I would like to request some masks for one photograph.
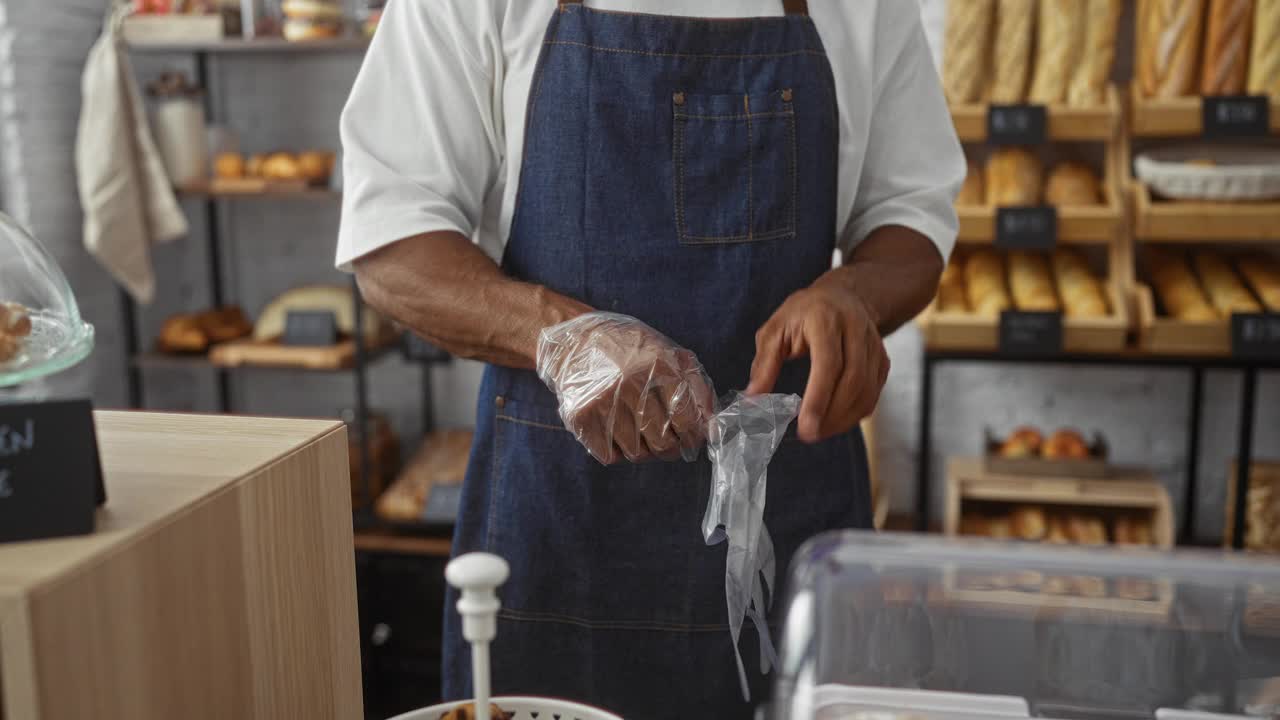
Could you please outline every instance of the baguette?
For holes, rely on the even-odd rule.
[[[993,151],[987,161],[986,184],[988,204],[1002,206],[1034,205],[1040,203],[1040,197],[1043,171],[1040,161],[1033,153],[1021,148],[1005,148]]]
[[[1099,204],[1101,193],[1099,180],[1090,168],[1079,163],[1071,162],[1064,162],[1055,167],[1050,174],[1046,184],[1045,197],[1047,203],[1059,206],[1090,205]]]
[[[1009,283],[1014,303],[1018,310],[1029,311],[1053,312],[1061,309],[1053,288],[1053,281],[1044,257],[1040,254],[1026,251],[1014,251],[1009,254]]]
[[[1237,263],[1237,267],[1267,309],[1273,312],[1280,312],[1280,263],[1274,258],[1262,253],[1254,253],[1243,258]]]
[[[1219,320],[1218,314],[1209,303],[1198,281],[1191,271],[1185,256],[1181,253],[1153,249],[1147,253],[1150,277],[1156,294],[1168,315],[1184,322],[1203,322]]]
[[[1005,264],[1002,256],[990,249],[983,249],[974,252],[964,266],[964,276],[970,309],[977,314],[987,317],[994,317],[1010,307],[1010,301],[1005,282]]]
[[[1066,248],[1060,247],[1053,250],[1052,263],[1055,279],[1066,317],[1076,318],[1099,317],[1106,316],[1110,310],[1101,284],[1093,274],[1084,258],[1076,252]]]
[[[996,27],[992,61],[992,84],[990,97],[991,103],[1014,104],[1022,102],[1026,95],[1028,76],[1032,60],[1031,54],[1036,5],[1034,0],[998,0],[996,10]]]
[[[1079,61],[1084,42],[1087,6],[1083,0],[1041,0],[1037,36],[1037,54],[1032,84],[1029,93],[1029,101],[1038,104],[1051,105],[1064,103],[1073,66]]]
[[[1138,13],[1138,52],[1136,72],[1141,93],[1146,97],[1178,97],[1192,94],[1195,84],[1195,73],[1200,47],[1204,10],[1204,0],[1139,0]]]
[[[1203,95],[1235,95],[1244,93],[1246,85],[1246,76],[1253,7],[1253,0],[1210,0],[1204,41],[1205,45],[1200,88]]]
[[[1113,69],[1119,22],[1122,11],[1121,0],[1087,0],[1083,49],[1078,64],[1073,72],[1067,95],[1067,105],[1079,107],[1096,106],[1105,104],[1106,88]]]
[[[1280,100],[1280,0],[1256,0],[1249,70],[1248,90],[1250,94],[1269,95],[1273,101]]]
[[[982,89],[986,81],[988,49],[994,10],[994,0],[964,0],[948,3],[944,43],[943,82],[945,94],[949,102],[955,104],[975,103],[981,100]]]
[[[1253,313],[1260,312],[1261,308],[1226,261],[1219,255],[1209,251],[1200,251],[1194,254],[1193,261],[1196,272],[1204,289],[1215,309],[1223,316],[1228,316],[1234,313]]]

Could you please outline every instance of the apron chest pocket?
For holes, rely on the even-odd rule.
[[[675,176],[675,219],[680,243],[690,245],[737,243],[781,239],[795,236],[797,203],[796,128],[792,89],[763,94],[700,95],[677,92],[673,94],[673,164]]]

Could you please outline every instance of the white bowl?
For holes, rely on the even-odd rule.
[[[1228,145],[1224,146],[1190,145],[1158,149],[1139,154],[1135,160],[1135,175],[1158,195],[1177,200],[1208,200],[1213,201],[1266,200],[1280,198],[1280,147]],[[1210,160],[1212,165],[1193,164],[1194,160]]]

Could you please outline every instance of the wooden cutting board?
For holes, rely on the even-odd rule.
[[[356,350],[354,340],[348,339],[331,346],[296,346],[284,345],[276,341],[259,341],[247,338],[216,345],[209,351],[209,359],[212,364],[224,367],[259,366],[300,368],[315,370],[337,370],[353,367]]]

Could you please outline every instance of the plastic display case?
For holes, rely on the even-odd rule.
[[[5,319],[10,317],[9,309],[26,318],[19,329],[10,328],[7,323],[0,326],[0,342],[6,345],[0,359],[0,389],[27,382],[52,374],[76,364],[91,352],[94,342],[94,327],[82,320],[75,298],[63,273],[53,258],[40,243],[7,215],[0,213],[0,305],[5,307]]]
[[[1181,554],[1116,548],[1087,550],[922,537],[842,532],[817,536],[798,551],[788,581],[775,694],[764,716],[778,720],[962,720],[1005,717],[1104,719],[1280,717],[1280,563],[1258,556],[1206,552]]]

